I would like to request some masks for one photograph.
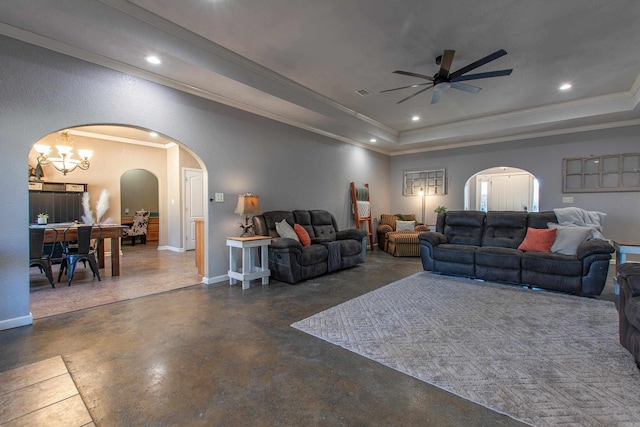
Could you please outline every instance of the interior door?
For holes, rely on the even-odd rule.
[[[195,243],[196,234],[195,227],[195,218],[204,218],[204,205],[205,201],[203,175],[203,170],[183,168],[184,184],[184,204],[185,208],[184,223],[185,250],[194,250],[196,246]]]
[[[531,210],[532,190],[532,185],[530,175],[526,174],[507,174],[503,175],[493,175],[490,182],[488,198],[488,210],[493,211],[514,211]]]

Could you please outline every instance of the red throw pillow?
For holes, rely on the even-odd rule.
[[[518,248],[520,250],[525,251],[546,252],[550,252],[551,246],[553,245],[556,235],[556,229],[542,229],[528,228],[525,238]]]
[[[309,235],[305,228],[298,224],[294,224],[294,230],[299,239],[303,246],[310,246],[311,242],[310,236]]]

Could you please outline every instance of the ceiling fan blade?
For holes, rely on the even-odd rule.
[[[511,69],[507,69],[505,70],[500,70],[481,73],[472,74],[463,76],[455,77],[457,78],[450,80],[453,82],[458,82],[462,81],[471,80],[481,79],[495,77],[503,76],[507,76],[511,74],[513,70]]]
[[[481,89],[481,88],[471,85],[463,83],[457,82],[452,82],[450,87],[460,90],[465,91],[471,93],[478,93]]]
[[[440,70],[439,71],[439,77],[443,79],[447,78],[449,74],[455,51],[451,50],[445,50],[441,60]]]
[[[428,80],[430,81],[434,81],[434,79],[433,77],[415,73],[409,72],[408,71],[396,70],[397,71],[393,71],[393,73],[410,76]]]
[[[425,88],[403,99],[397,102],[397,104],[403,103],[404,102],[426,91],[426,90],[430,89],[431,85],[430,87]]]
[[[485,64],[501,57],[508,53],[503,49],[501,49],[483,58],[460,69],[450,74],[451,81],[464,74],[477,68]]]
[[[431,104],[434,104],[438,102],[440,98],[442,91],[438,90],[434,90],[434,93],[432,97]]]
[[[426,82],[428,83],[423,83],[415,84],[407,86],[400,87],[396,88],[388,89],[380,91],[380,93],[382,93],[399,90],[403,89],[416,87],[425,85],[429,85],[433,84],[430,82]]]

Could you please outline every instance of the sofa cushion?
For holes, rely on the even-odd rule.
[[[494,211],[492,212],[487,212],[482,239],[482,246],[486,246],[510,248],[516,249],[522,242],[525,237],[527,230],[527,212],[508,212]]]
[[[521,262],[522,270],[536,271],[537,272],[563,276],[569,276],[582,277],[583,273],[583,263],[574,256],[553,253],[549,252],[545,253],[541,252],[525,252],[522,257]]]
[[[517,248],[522,251],[545,252],[549,252],[552,245],[555,239],[556,231],[555,229],[542,229],[528,228],[526,235],[522,243]]]
[[[520,269],[521,263],[522,252],[516,249],[495,247],[481,247],[476,250],[475,259],[476,264],[479,265],[509,269]]]
[[[552,252],[568,255],[576,255],[578,246],[592,236],[592,229],[587,227],[562,226],[555,223],[548,223],[549,229],[556,229],[556,236],[551,249]]]
[[[406,231],[413,232],[415,228],[415,221],[409,221],[400,220],[396,221],[396,231]]]
[[[530,212],[528,215],[528,220],[527,227],[535,228],[540,229],[544,229],[548,228],[547,224],[550,222],[556,223],[558,222],[555,214],[553,211],[544,211],[542,212]]]
[[[305,228],[301,226],[302,225],[296,223],[295,225],[294,223],[294,231],[298,237],[300,242],[305,246],[309,246],[311,244],[311,240],[309,235]]]
[[[452,244],[447,243],[445,244],[440,244],[434,248],[434,259],[441,261],[458,263],[463,264],[469,264],[473,265],[475,261],[475,252],[478,247],[470,245]]]
[[[303,266],[313,265],[314,264],[324,262],[326,263],[328,255],[328,251],[326,247],[320,244],[303,247],[300,259],[300,264]]]
[[[635,328],[640,330],[640,297],[635,297],[628,300],[624,308],[625,314],[627,319],[629,323],[633,325]]]
[[[311,223],[315,237],[324,237],[335,236],[337,229],[332,216],[328,211],[320,210],[311,210],[309,212],[311,219]]]
[[[482,236],[485,216],[485,212],[473,211],[454,211],[447,212],[444,221],[444,227],[443,234],[448,238],[448,243],[462,245],[480,246],[482,241]]]
[[[381,214],[381,218],[380,219],[379,224],[385,225],[389,225],[392,229],[392,231],[395,230],[396,224],[397,219],[398,221],[398,217],[394,215],[386,214]]]
[[[286,219],[282,219],[280,222],[276,222],[276,230],[280,237],[294,239],[292,240],[300,241],[292,226],[287,223]]]
[[[303,210],[294,210],[292,213],[294,217],[296,223],[302,226],[306,230],[312,240],[315,236],[311,220],[311,216],[309,211]]]

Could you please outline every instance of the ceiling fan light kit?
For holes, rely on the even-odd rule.
[[[451,67],[455,53],[455,50],[445,50],[444,53],[436,58],[436,64],[440,65],[439,71],[432,76],[425,75],[407,71],[399,70],[393,71],[393,73],[428,80],[428,82],[416,84],[383,90],[379,93],[394,91],[421,86],[428,86],[400,100],[397,104],[402,103],[422,93],[431,88],[435,89],[430,103],[435,105],[439,100],[442,92],[452,88],[474,94],[479,92],[481,88],[461,82],[464,81],[475,80],[510,75],[513,70],[508,69],[471,74],[465,74],[499,58],[507,54],[503,48],[497,51],[453,72],[449,72]]]

